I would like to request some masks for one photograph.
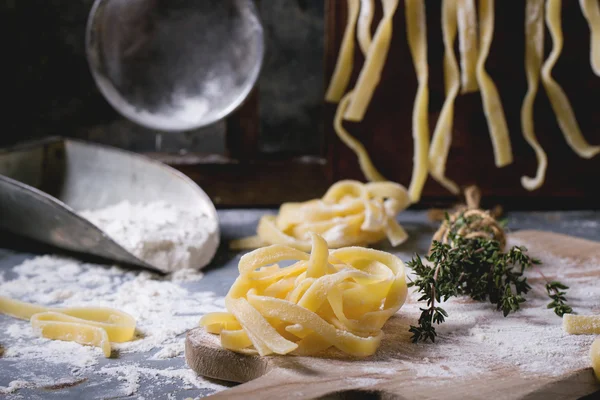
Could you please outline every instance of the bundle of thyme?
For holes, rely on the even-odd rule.
[[[421,295],[418,301],[426,301],[427,307],[423,308],[417,326],[410,326],[413,342],[430,341],[434,342],[437,335],[434,325],[443,323],[449,314],[438,305],[452,297],[466,295],[477,301],[490,301],[505,316],[519,309],[531,287],[524,276],[524,271],[534,265],[541,264],[540,260],[527,256],[527,249],[522,246],[515,246],[507,251],[503,249],[505,242],[504,233],[500,226],[489,214],[479,210],[460,211],[452,216],[446,215],[446,220],[434,238],[429,254],[425,259],[430,263],[424,263],[422,258],[417,255],[407,264],[416,273],[417,279],[409,283],[409,287],[415,286]],[[559,316],[573,311],[566,303],[565,291],[568,287],[558,281],[546,282],[546,290],[552,302],[547,305]]]

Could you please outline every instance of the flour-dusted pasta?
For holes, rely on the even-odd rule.
[[[479,85],[476,76],[476,68],[478,57],[478,43],[477,16],[475,4],[475,0],[453,0],[452,2],[456,8],[459,37],[459,45],[461,68],[461,73],[462,93],[468,93],[478,91]]]
[[[277,216],[265,216],[260,219],[256,236],[231,242],[231,248],[255,248],[273,244],[283,244],[304,251],[310,251],[312,246],[311,233],[316,233],[324,237],[330,249],[357,245],[364,246],[377,242],[387,237],[393,246],[403,243],[408,237],[407,232],[397,223],[396,216],[409,205],[408,193],[402,185],[390,182],[369,183],[365,184],[357,181],[345,180],[332,185],[323,198],[300,203],[286,203],[281,206]]]
[[[596,334],[600,335],[600,315],[585,315],[565,314],[563,317],[563,328],[566,333],[573,334]]]
[[[348,247],[330,251],[325,240],[317,234],[311,233],[312,253],[307,253],[285,245],[274,245],[256,250],[243,256],[239,264],[239,275],[226,297],[227,313],[206,314],[199,323],[210,333],[220,334],[221,343],[224,348],[244,353],[309,355],[318,353],[332,346],[352,356],[362,357],[374,354],[382,338],[382,328],[389,318],[399,310],[408,295],[403,262],[387,252],[357,247]],[[297,263],[281,268],[277,263],[297,259]]]
[[[98,307],[83,307],[63,308],[45,307],[23,302],[0,296],[0,313],[30,321],[33,328],[46,338],[59,340],[72,341],[82,344],[100,347],[106,357],[110,357],[111,353],[110,342],[120,343],[129,341],[134,338],[136,323],[132,316],[121,311],[110,308]]]

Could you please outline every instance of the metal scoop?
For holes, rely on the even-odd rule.
[[[167,131],[182,131],[206,126],[227,116],[243,102],[255,84],[262,65],[264,50],[263,29],[253,0],[95,0],[87,23],[86,44],[87,57],[92,74],[100,90],[111,105],[125,117],[145,127]]]
[[[189,210],[198,210],[216,222],[215,230],[209,234],[207,251],[213,253],[206,255],[209,259],[213,257],[219,241],[218,217],[214,206],[205,192],[186,176],[163,164],[134,153],[94,144],[67,139],[54,138],[44,141],[0,151],[0,229],[15,233],[61,248],[82,253],[87,253],[113,260],[161,271],[159,267],[145,262],[127,251],[92,223],[78,215],[76,211],[103,208],[125,200],[135,203],[142,203],[151,200],[161,200]]]

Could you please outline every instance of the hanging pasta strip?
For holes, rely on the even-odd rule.
[[[479,18],[480,30],[480,48],[479,57],[476,70],[478,83],[480,88],[484,111],[486,116],[488,127],[491,136],[494,152],[496,167],[502,167],[512,163],[513,159],[511,144],[507,124],[499,95],[495,85],[485,70],[485,64],[489,53],[494,31],[494,0],[480,0],[479,4],[480,20]]]
[[[352,71],[354,52],[354,45],[356,24],[359,11],[359,0],[347,0],[348,18],[336,64],[325,98],[329,102],[339,102],[347,88]]]
[[[528,190],[534,190],[538,188],[543,184],[547,167],[547,156],[536,137],[534,128],[533,107],[538,90],[543,55],[544,41],[544,0],[527,0],[525,18],[525,66],[528,86],[528,90],[524,99],[521,110],[521,122],[523,134],[526,140],[535,152],[538,164],[537,171],[535,177],[521,176],[521,185]]]
[[[427,178],[428,168],[429,135],[428,118],[428,77],[425,5],[423,0],[405,0],[405,11],[408,41],[418,81],[418,87],[413,109],[412,125],[414,142],[413,171],[409,188],[409,195],[411,200],[414,204],[419,201],[423,187]]]
[[[580,4],[582,12],[586,19],[590,30],[590,60],[591,66],[595,74],[600,76],[600,5],[597,0],[580,0]]]
[[[451,180],[445,176],[446,165],[452,139],[452,131],[454,115],[454,102],[459,90],[460,85],[458,65],[454,53],[454,42],[456,37],[457,25],[457,17],[456,2],[453,0],[443,0],[442,7],[442,27],[444,47],[444,71],[446,98],[437,122],[433,135],[430,149],[429,150],[429,166],[430,172],[434,179],[451,192],[455,194],[459,194],[459,187]]]
[[[334,128],[339,138],[343,142],[357,155],[360,167],[367,180],[372,181],[383,181],[387,180],[377,171],[370,158],[368,153],[362,144],[348,133],[343,126],[343,122],[344,114],[353,98],[353,90],[343,97],[338,106],[334,120]]]
[[[476,67],[478,56],[477,29],[477,15],[475,5],[475,0],[453,0],[451,7],[456,7],[458,27],[462,88],[461,92],[462,94],[478,91],[479,85],[476,76]]]
[[[392,36],[392,24],[393,17],[398,5],[398,0],[381,0],[383,8],[383,16],[374,35],[372,43],[368,50],[366,58],[353,91],[355,94],[352,98],[348,107],[344,114],[344,119],[357,122],[363,119],[374,92],[380,80],[382,71],[387,57]]]
[[[561,54],[563,45],[563,38],[561,22],[561,14],[562,0],[548,0],[546,4],[546,23],[553,41],[553,49],[542,68],[542,81],[547,93],[558,123],[565,138],[570,147],[582,158],[591,158],[600,152],[600,146],[591,146],[584,137],[577,122],[574,112],[565,93],[557,82],[552,78],[552,70]]]
[[[357,39],[361,50],[364,56],[366,57],[372,42],[371,27],[372,22],[374,13],[374,0],[360,0],[360,12],[358,17],[357,26]]]

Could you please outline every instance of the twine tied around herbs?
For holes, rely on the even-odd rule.
[[[452,237],[456,236],[460,236],[467,239],[480,238],[486,238],[495,240],[500,243],[500,248],[504,249],[506,245],[506,238],[504,230],[495,218],[490,211],[485,211],[479,208],[481,197],[481,193],[477,186],[468,186],[464,192],[466,204],[457,207],[455,211],[446,218],[434,235],[432,240],[453,246]]]

